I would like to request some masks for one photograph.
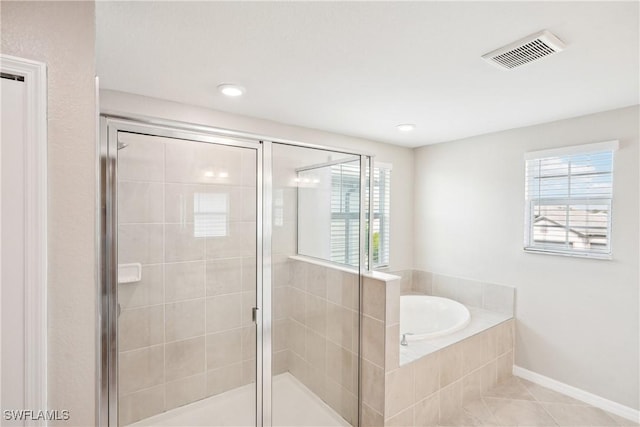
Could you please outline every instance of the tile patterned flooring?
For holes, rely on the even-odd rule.
[[[584,427],[605,427],[640,426],[638,424],[609,413],[564,395],[516,377],[511,377],[490,390],[480,399],[469,403],[454,417],[440,424],[442,427],[503,426]]]

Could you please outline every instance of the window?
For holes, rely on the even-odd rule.
[[[228,210],[228,193],[194,193],[193,213],[194,217],[194,237],[225,237],[228,233],[227,226],[228,220],[227,216]]]
[[[617,149],[618,141],[607,142],[528,153],[526,157],[526,213],[525,250],[530,251],[599,258],[609,258],[611,253],[611,213],[613,170],[613,152]]]
[[[331,237],[330,241],[331,253],[331,261],[357,266],[359,262],[358,256],[359,252],[359,183],[360,175],[358,163],[342,163],[331,166]],[[374,168],[373,199],[372,242],[372,264],[375,269],[389,264],[389,228],[390,206],[390,183],[391,167],[387,165],[379,165]]]
[[[372,239],[372,264],[374,268],[384,267],[389,265],[389,253],[390,203],[390,183],[391,169],[390,165],[380,165],[374,167],[373,204]]]
[[[360,209],[359,193],[360,189],[360,168],[358,162],[336,164],[331,166],[330,229],[330,257],[331,261],[355,266],[359,265],[359,231]]]

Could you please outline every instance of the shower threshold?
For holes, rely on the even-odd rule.
[[[226,426],[249,427],[255,425],[254,412],[246,409],[254,407],[255,392],[254,384],[250,384],[147,418],[129,425],[131,427],[152,426],[156,427],[167,426],[206,426],[213,427]],[[328,427],[349,426],[351,425],[313,393],[291,374],[287,372],[273,377],[272,385],[273,389],[273,426],[283,427],[288,426],[294,427],[317,426]]]

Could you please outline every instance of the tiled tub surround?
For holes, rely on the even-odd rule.
[[[399,339],[400,277],[383,273],[373,272],[371,277],[364,278],[362,290],[363,294],[361,371],[362,391],[362,425],[369,427],[384,425],[385,415],[385,386],[387,379],[385,373],[397,368],[399,364]]]
[[[453,415],[467,402],[474,400],[496,385],[498,381],[511,375],[513,362],[514,324],[511,314],[496,312],[468,305],[469,299],[465,294],[465,285],[463,281],[443,276],[439,278],[422,271],[401,272],[400,279],[366,284],[363,288],[364,314],[363,319],[363,421],[365,426],[426,426],[435,425]],[[439,295],[463,302],[471,309],[472,321],[469,326],[455,334],[430,340],[410,341],[407,347],[400,346],[399,303],[401,288],[406,293],[433,293],[434,288],[438,289]],[[482,294],[483,284],[471,283],[470,294]],[[513,295],[512,287],[503,292]],[[482,295],[478,300],[481,306],[483,299]],[[490,293],[494,288],[488,287]]]
[[[500,313],[493,312],[474,307],[468,307],[471,317],[470,323],[463,329],[447,335],[439,337],[421,340],[409,341],[408,346],[400,346],[400,365],[404,365],[429,354],[445,348],[475,335],[495,326],[512,318],[512,316]],[[405,331],[400,331],[400,336],[401,334]]]
[[[119,206],[119,263],[142,263],[142,282],[118,285],[119,301],[122,310],[119,320],[119,423],[123,425],[252,382],[255,375],[255,330],[250,318],[250,307],[254,305],[256,284],[255,243],[256,195],[255,152],[250,150],[138,135],[126,134],[127,147],[119,152],[118,188]],[[216,213],[208,216],[207,203],[216,205]]]
[[[432,295],[432,274],[421,270],[407,269],[409,270],[404,270],[391,272],[391,274],[399,276],[401,278],[400,283],[400,291],[401,295],[414,294],[423,294]]]
[[[417,270],[406,270],[395,273],[401,277],[401,294],[423,294],[448,298],[462,303],[469,309],[471,316],[470,324],[463,329],[452,334],[427,340],[411,341],[408,346],[401,346],[400,353],[400,365],[405,364],[467,338],[507,320],[513,318],[515,299],[515,288],[501,285],[491,284]],[[400,331],[401,334],[410,331]]]
[[[484,330],[470,337],[391,370],[387,370],[385,378],[385,426],[436,426],[457,414],[463,406],[480,398],[500,381],[504,380],[511,376],[513,364],[514,323],[512,319]]]
[[[412,269],[399,271],[391,273],[401,277],[401,294],[423,294],[448,298],[455,300],[469,307],[473,307],[508,315],[512,317],[515,311],[515,288],[508,286],[489,283]]]

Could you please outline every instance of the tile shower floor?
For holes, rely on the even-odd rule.
[[[636,426],[640,425],[586,404],[564,395],[516,377],[512,377],[489,391],[480,399],[467,404],[456,416],[439,425],[444,426],[505,426],[586,427],[603,427]]]
[[[247,385],[229,391],[140,421],[129,425],[129,427],[150,426],[158,427],[165,426],[178,426],[182,427],[201,426],[217,427],[222,426],[255,426],[254,415],[255,390],[254,385]],[[289,373],[284,373],[274,377],[272,382],[273,394],[273,426],[291,426],[302,427],[306,426],[325,427],[351,426],[345,420]]]

